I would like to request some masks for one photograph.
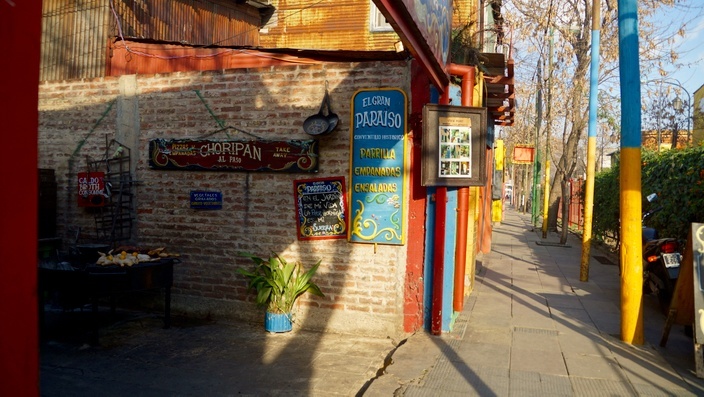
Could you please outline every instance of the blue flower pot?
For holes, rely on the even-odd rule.
[[[291,314],[278,314],[266,312],[265,321],[265,330],[269,332],[279,333],[284,332],[288,332],[292,330]]]

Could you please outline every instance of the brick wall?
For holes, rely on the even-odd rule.
[[[285,67],[198,72],[182,72],[164,75],[140,75],[136,77],[139,118],[138,147],[132,147],[132,155],[138,158],[135,173],[137,219],[136,235],[132,243],[144,247],[164,247],[182,254],[182,263],[175,267],[174,310],[226,319],[262,321],[263,313],[254,307],[244,281],[235,272],[238,267],[250,265],[249,259],[238,257],[238,252],[244,251],[264,256],[273,251],[311,265],[321,258],[322,264],[315,279],[325,294],[324,298],[303,296],[298,314],[299,324],[307,328],[366,334],[396,334],[402,331],[406,247],[347,243],[346,239],[297,241],[292,180],[315,177],[349,176],[350,101],[356,90],[365,88],[398,87],[409,93],[409,68],[405,62],[365,62],[289,66]],[[68,244],[69,230],[80,226],[88,239],[94,227],[91,211],[76,206],[76,173],[84,170],[88,160],[103,157],[106,139],[130,140],[120,136],[118,125],[124,116],[122,78],[102,78],[91,80],[40,83],[39,168],[55,168],[59,185],[58,228]],[[318,111],[327,80],[333,107],[340,117],[340,127],[330,135],[319,138],[320,160],[318,174],[165,171],[149,169],[147,155],[149,139],[200,138],[221,128],[197,94],[196,89],[215,115],[227,125],[265,139],[311,139],[302,129],[303,120]],[[223,210],[203,211],[189,209],[190,190],[215,190],[223,192]],[[230,130],[232,139],[252,139],[249,135]],[[219,131],[209,139],[227,139],[225,133]]]

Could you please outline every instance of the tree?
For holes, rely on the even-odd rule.
[[[685,137],[679,138],[681,129],[691,127],[691,120],[688,120],[689,115],[685,109],[691,106],[689,96],[683,96],[682,88],[657,81],[652,81],[652,83],[645,86],[643,90],[644,100],[642,120],[643,119],[644,140],[643,145],[656,150],[662,144],[671,143],[673,148],[677,147],[678,141],[682,141]],[[679,146],[684,146],[681,142]],[[652,130],[653,134],[649,134]]]
[[[540,142],[549,151],[551,161],[555,166],[550,193],[548,219],[548,227],[553,230],[557,227],[558,205],[562,191],[561,187],[585,161],[584,139],[588,123],[589,72],[591,60],[592,0],[552,0],[544,2],[536,2],[532,0],[511,0],[507,5],[506,17],[507,23],[514,31],[517,64],[525,68],[540,64],[544,72],[544,80],[538,81],[526,77],[535,74],[527,70],[517,73],[517,80],[525,79],[526,85],[517,84],[518,95],[544,88],[546,95],[544,128],[540,132]],[[639,24],[641,55],[640,62],[642,70],[664,70],[665,66],[676,66],[677,53],[671,50],[675,34],[681,34],[689,21],[683,21],[675,28],[652,18],[661,7],[690,7],[692,19],[702,10],[702,4],[696,7],[671,0],[644,0],[639,2]],[[616,0],[601,0],[601,28],[600,89],[606,93],[599,98],[608,98],[618,90],[618,13]],[[612,102],[599,102],[600,120],[608,125],[617,119],[617,98]],[[609,134],[619,133],[618,128],[610,128]]]

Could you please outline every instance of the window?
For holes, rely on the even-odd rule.
[[[393,31],[392,27],[386,20],[386,19],[373,2],[374,1],[370,0],[370,31],[375,32],[384,32]]]

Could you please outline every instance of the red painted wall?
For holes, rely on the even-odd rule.
[[[5,54],[5,61],[0,63],[0,96],[2,103],[0,114],[6,136],[12,138],[12,144],[5,149],[0,157],[0,178],[3,188],[0,200],[0,250],[4,254],[0,266],[0,354],[0,396],[27,396],[39,394],[38,326],[36,285],[37,261],[37,162],[38,92],[41,21],[41,2],[23,1],[0,1],[0,53]]]

